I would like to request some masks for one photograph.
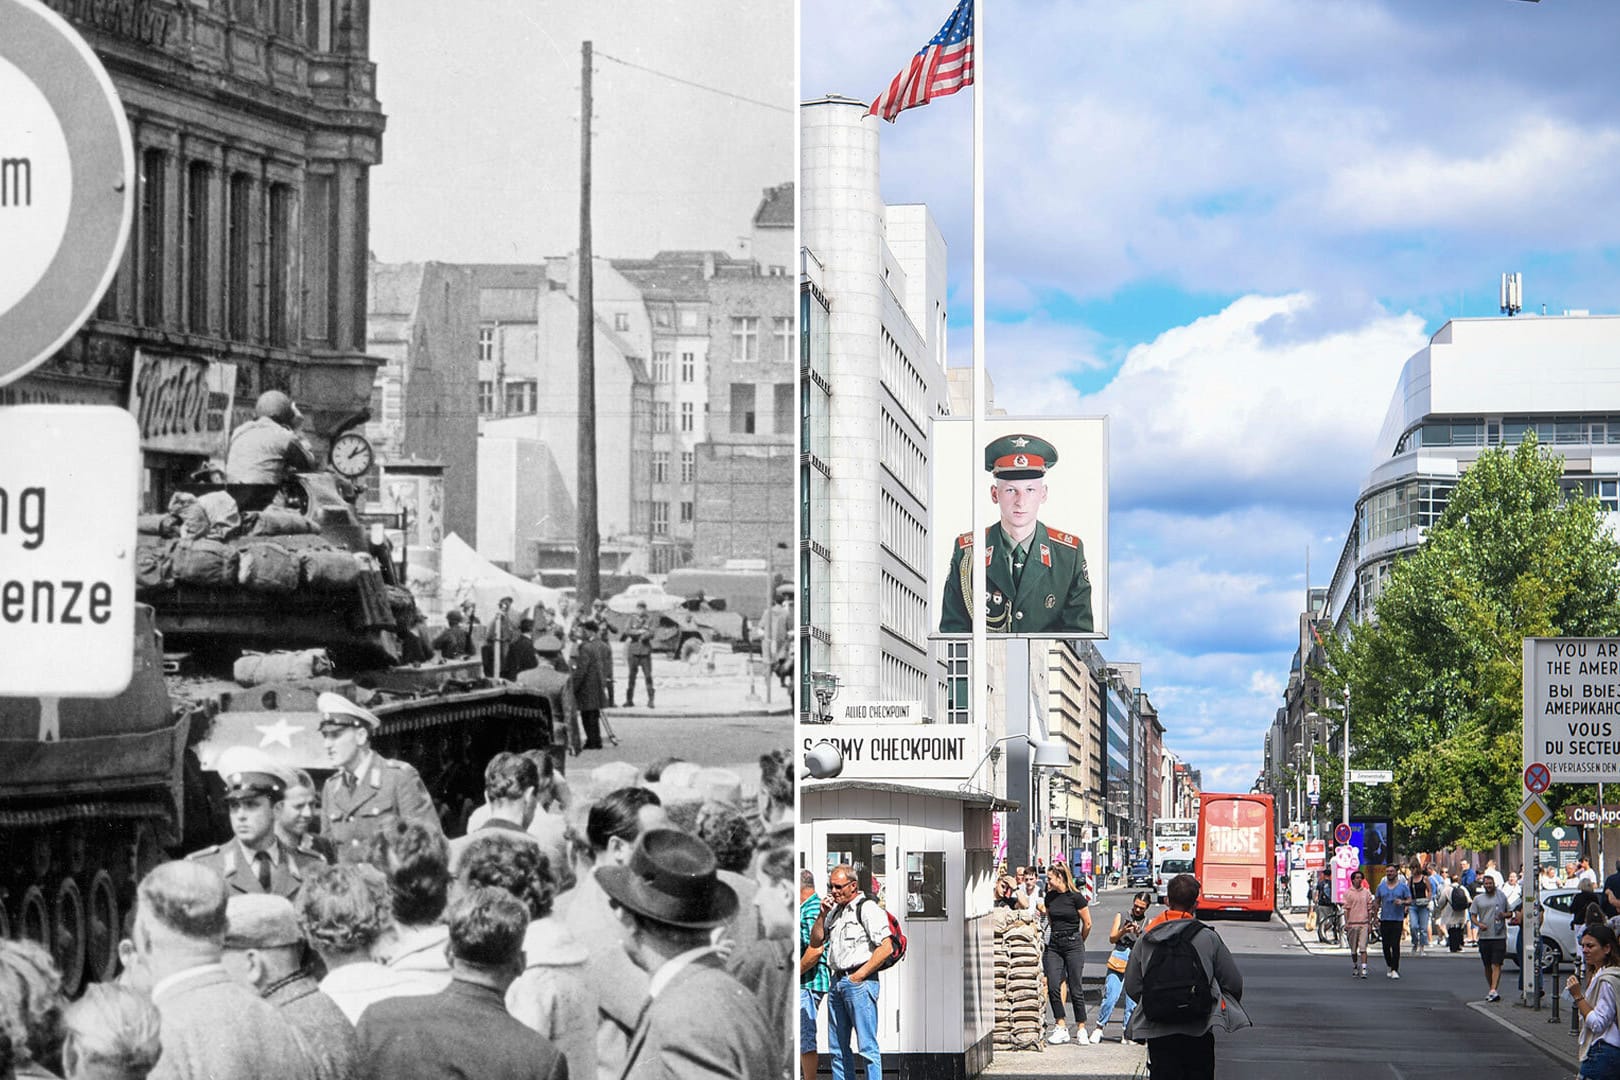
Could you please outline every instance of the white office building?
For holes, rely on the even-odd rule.
[[[1398,556],[1419,546],[1426,529],[1437,521],[1458,478],[1484,449],[1517,445],[1533,430],[1540,444],[1565,458],[1563,486],[1600,498],[1615,524],[1620,504],[1620,316],[1519,317],[1449,320],[1404,366],[1373,452],[1373,461],[1329,589],[1327,614],[1340,631],[1370,612]]]

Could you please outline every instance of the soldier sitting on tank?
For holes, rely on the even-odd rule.
[[[319,856],[284,844],[277,835],[276,824],[291,779],[286,771],[261,750],[245,745],[222,750],[216,765],[226,785],[225,799],[234,836],[230,842],[205,848],[188,856],[188,860],[206,865],[221,873],[231,893],[270,893],[289,898],[296,896],[311,868],[325,864]]]
[[[433,639],[432,647],[444,659],[453,660],[471,656],[475,653],[469,630],[464,625],[462,611],[452,610],[446,614],[447,628]]]
[[[270,390],[260,394],[255,406],[255,420],[238,426],[231,434],[225,464],[225,481],[231,485],[249,485],[278,488],[294,473],[312,471],[317,467],[313,453],[296,431],[303,417],[287,394],[277,390]],[[262,509],[264,505],[244,505],[244,509]]]
[[[320,733],[336,771],[327,781],[321,794],[326,833],[336,848],[340,862],[360,861],[370,838],[396,820],[414,821],[442,836],[442,826],[430,794],[414,767],[404,762],[385,758],[371,749],[369,740],[382,723],[373,713],[337,694],[328,692],[318,695],[316,706],[321,715]]]

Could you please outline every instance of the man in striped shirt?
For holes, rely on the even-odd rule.
[[[811,947],[810,942],[812,929],[820,916],[821,898],[816,889],[812,872],[807,869],[800,873],[800,944],[801,950],[800,973],[799,1046],[800,1050],[801,1080],[815,1080],[818,1065],[817,1052],[817,1012],[831,986],[831,975],[824,953],[824,947]]]

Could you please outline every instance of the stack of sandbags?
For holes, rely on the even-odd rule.
[[[1010,909],[998,908],[994,915],[995,981],[995,1020],[993,1032],[994,1047],[999,1050],[1028,1050],[1043,1048],[1045,998],[1041,967],[1041,941],[1037,925],[1021,918]]]

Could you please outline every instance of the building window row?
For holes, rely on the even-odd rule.
[[[881,575],[880,624],[908,642],[921,645],[927,639],[927,604],[922,596],[889,574],[885,572]]]
[[[882,512],[880,522],[880,538],[882,543],[903,562],[922,575],[926,561],[927,537],[926,528],[895,499],[886,489],[882,494]]]
[[[667,483],[669,478],[670,453],[666,451],[652,451],[652,483]]]
[[[880,691],[884,698],[890,700],[923,700],[927,677],[923,671],[898,657],[885,653],[882,658],[880,677]]]
[[[1363,547],[1373,541],[1414,528],[1427,529],[1436,523],[1444,510],[1455,481],[1418,479],[1405,481],[1366,497],[1357,518],[1359,543]]]
[[[927,476],[927,462],[923,451],[886,409],[883,415],[884,424],[881,443],[881,464],[905,486],[912,494],[916,495],[926,490]]]
[[[1546,445],[1591,445],[1620,444],[1620,415],[1577,416],[1541,417],[1509,416],[1430,419],[1404,434],[1393,451],[1397,455],[1423,447],[1478,447],[1521,444],[1528,433],[1534,433],[1539,443]]]
[[[882,381],[891,394],[914,420],[921,423],[927,416],[924,406],[927,395],[927,383],[896,340],[884,328],[882,332],[881,369]]]
[[[1605,510],[1612,512],[1620,511],[1620,484],[1615,479],[1565,476],[1558,481],[1566,497],[1579,496],[1597,499]]]

